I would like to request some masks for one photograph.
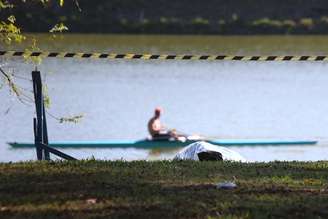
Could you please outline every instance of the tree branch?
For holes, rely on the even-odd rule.
[[[10,83],[12,81],[10,77],[9,78],[9,74],[7,74],[0,66],[0,71],[5,77],[8,81]]]
[[[7,81],[10,88],[16,96],[21,103],[26,104],[22,98],[17,86],[15,84],[8,73],[6,73],[0,66],[0,71],[3,76],[4,76]]]

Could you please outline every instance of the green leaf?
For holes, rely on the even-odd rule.
[[[67,31],[68,29],[69,28],[62,23],[58,23],[60,24],[56,24],[53,28],[48,31],[51,33],[60,32],[60,33],[64,31]]]
[[[0,0],[0,11],[2,9],[13,8],[13,4],[10,4],[6,1],[4,1]]]
[[[16,19],[14,15],[12,15],[8,17],[7,20],[14,24],[16,20]]]
[[[59,119],[60,124],[61,123],[68,122],[79,123],[84,116],[85,115],[81,114],[79,115],[78,115],[70,117],[63,117]]]

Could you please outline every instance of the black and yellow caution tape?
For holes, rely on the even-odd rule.
[[[130,59],[153,60],[220,60],[243,61],[328,61],[328,56],[241,56],[219,55],[168,55],[160,54],[162,55],[154,54],[132,54],[100,53],[90,53],[68,52],[49,52],[41,51],[43,52],[11,51],[0,51],[0,57],[24,57],[61,58],[77,58],[110,59]]]

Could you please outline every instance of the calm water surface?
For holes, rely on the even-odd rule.
[[[187,133],[196,133],[211,137],[230,138],[262,138],[315,139],[320,141],[316,146],[277,147],[232,147],[250,161],[291,160],[323,160],[328,158],[327,130],[328,120],[327,114],[328,106],[326,99],[328,92],[328,63],[310,62],[280,62],[182,61],[144,61],[140,60],[128,61],[63,59],[45,59],[39,67],[47,84],[51,102],[49,113],[55,117],[70,116],[83,113],[84,117],[79,124],[60,123],[48,114],[49,139],[54,141],[65,140],[139,139],[147,136],[146,124],[156,106],[162,106],[164,110],[162,121],[168,126]],[[104,35],[67,35],[64,40],[59,36],[55,42],[47,35],[36,35],[42,49],[53,51],[115,52],[119,53],[130,52],[137,53],[150,52],[154,53],[229,54],[252,54],[261,55],[308,54],[319,55],[328,54],[328,38],[323,36],[311,37],[230,37],[200,36],[146,36]],[[32,122],[35,108],[20,103],[10,94],[7,88],[1,88],[0,93],[0,161],[4,162],[35,159],[34,149],[14,150],[5,144],[9,141],[33,141]],[[145,150],[129,148],[130,149],[68,149],[64,151],[78,158],[121,159],[127,160],[144,159],[171,159],[178,149],[168,150]],[[30,73],[34,68],[33,64],[26,63],[20,59],[2,60],[5,70],[14,67],[15,78],[27,95],[31,95]]]

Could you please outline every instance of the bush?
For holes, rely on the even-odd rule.
[[[272,20],[268,18],[261,18],[263,19],[256,20],[252,22],[252,25],[255,26],[273,27],[281,27],[283,26],[283,22],[282,22],[278,20]]]
[[[199,17],[197,17],[195,18],[190,22],[194,25],[209,25],[209,21],[206,19]]]
[[[311,18],[304,18],[300,19],[299,23],[302,27],[303,26],[308,29],[312,29],[314,25],[313,19]]]

